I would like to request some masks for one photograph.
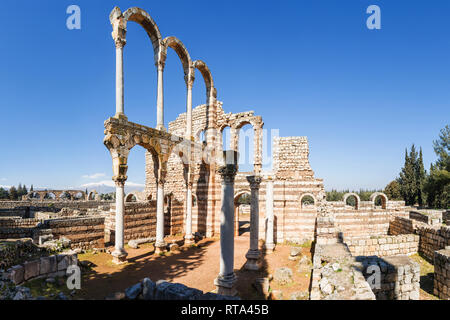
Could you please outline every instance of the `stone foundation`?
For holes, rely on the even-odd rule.
[[[358,238],[353,238],[344,240],[353,256],[382,256],[405,255],[411,255],[418,252],[419,242],[419,235],[408,234],[410,235],[384,236],[377,236]]]
[[[361,257],[357,259],[362,262],[364,271],[364,276],[369,283],[378,301],[379,300],[419,300],[420,284],[420,265],[406,256],[374,257]],[[380,276],[377,280],[375,270],[380,270]]]
[[[440,298],[446,300],[450,300],[450,248],[448,249],[440,250],[434,252],[434,294]]]

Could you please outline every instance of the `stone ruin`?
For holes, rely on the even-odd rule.
[[[131,8],[123,12],[116,6],[111,13],[112,34],[116,49],[116,114],[105,121],[104,144],[111,153],[116,191],[116,202],[99,201],[98,195],[91,193],[83,196],[85,200],[58,202],[62,193],[53,193],[57,201],[45,200],[45,194],[40,194],[38,203],[29,196],[16,203],[0,202],[0,239],[29,238],[40,245],[47,240],[63,238],[69,239],[71,248],[96,248],[114,244],[113,259],[117,264],[126,261],[125,241],[154,242],[158,253],[168,249],[164,236],[183,233],[186,246],[193,243],[196,236],[209,237],[220,236],[221,246],[220,273],[215,282],[219,294],[233,295],[235,282],[233,250],[235,237],[239,235],[239,198],[244,194],[250,194],[250,243],[245,267],[249,270],[258,270],[260,266],[258,241],[262,239],[267,254],[275,250],[278,243],[312,241],[314,249],[310,299],[419,299],[419,267],[407,256],[420,253],[436,260],[436,294],[448,299],[449,281],[448,250],[441,251],[450,244],[449,228],[442,226],[434,219],[418,221],[418,213],[410,213],[403,201],[392,201],[383,193],[374,193],[368,201],[363,201],[354,193],[346,194],[341,201],[327,201],[323,180],[316,178],[309,162],[309,146],[307,137],[275,137],[272,148],[273,168],[271,172],[262,171],[262,141],[263,119],[252,111],[237,113],[225,113],[222,102],[217,99],[217,92],[210,69],[203,60],[192,60],[184,44],[175,37],[163,38],[156,24],[147,12],[138,8]],[[129,20],[138,23],[145,29],[153,46],[154,60],[158,75],[157,102],[157,126],[153,128],[128,121],[124,111],[123,52],[126,42],[126,27]],[[181,59],[187,91],[186,112],[181,114],[165,128],[164,119],[163,74],[167,52],[171,47]],[[128,167],[127,160],[132,148],[138,145],[146,149],[145,191],[124,195]],[[249,123],[254,129],[253,172],[238,172],[237,157],[240,129]],[[206,87],[206,103],[192,109],[192,90],[196,70],[200,72]],[[229,126],[231,134],[230,150],[223,152],[222,133]],[[379,287],[372,289],[370,268],[380,269]],[[353,207],[347,203],[353,197]]]

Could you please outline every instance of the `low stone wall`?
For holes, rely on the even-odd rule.
[[[449,226],[450,226],[450,210],[443,212],[443,223],[444,223]]]
[[[375,296],[368,283],[365,279],[362,272],[362,264],[358,262],[352,257],[350,252],[344,244],[340,243],[329,245],[316,245],[313,260],[313,267],[311,283],[310,300],[375,300]]]
[[[395,217],[390,223],[389,230],[389,234],[394,235],[407,234],[411,234],[415,233],[417,222],[411,219],[402,217]]]
[[[409,214],[409,218],[430,225],[440,225],[442,222],[442,212],[440,211],[422,210],[424,211],[410,211]]]
[[[440,250],[434,252],[434,294],[440,298],[446,300],[450,300],[450,248],[448,249]]]
[[[424,256],[432,262],[434,258],[434,251],[444,249],[446,245],[450,245],[450,227],[434,227],[423,225],[418,225],[416,229],[416,233],[420,236],[419,248],[419,252]]]
[[[362,262],[365,276],[378,300],[419,300],[420,294],[420,265],[416,262],[404,255],[379,258],[375,256],[371,257],[362,257],[358,260]],[[378,271],[380,272],[377,278]]]
[[[83,249],[96,248],[100,248],[104,247],[105,229],[105,217],[84,217],[82,218],[68,218],[62,219],[46,220],[43,225],[43,228],[50,229],[53,236],[56,239],[63,237],[68,238],[71,242],[71,248],[79,248]]]
[[[117,294],[112,299],[143,300],[241,300],[237,297],[225,296],[212,293],[203,293],[203,291],[193,288],[188,287],[182,284],[163,281],[153,282],[149,278],[145,278],[140,282],[126,289],[124,294]],[[107,299],[111,299],[110,297],[106,297]]]
[[[34,228],[42,221],[35,219],[22,219],[17,217],[15,218],[0,218],[0,239],[12,239],[29,238],[33,238],[33,234]]]
[[[385,236],[373,237],[362,237],[346,239],[344,240],[353,256],[382,256],[405,255],[411,255],[418,252],[419,242],[419,235],[410,234],[408,235]]]
[[[66,275],[67,268],[71,265],[77,265],[78,258],[76,253],[66,253],[64,254],[54,255],[46,257],[41,257],[40,259],[27,262],[20,265],[16,265],[7,270],[3,276],[10,280],[17,285],[29,280],[37,278],[50,277],[62,276]]]

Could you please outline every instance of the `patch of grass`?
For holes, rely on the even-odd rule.
[[[49,299],[53,299],[57,297],[58,293],[63,292],[65,296],[70,296],[71,290],[68,289],[66,283],[66,279],[57,277],[54,283],[47,283],[44,278],[31,280],[21,286],[29,288],[34,298],[40,296],[45,297]],[[59,284],[61,280],[61,285]]]

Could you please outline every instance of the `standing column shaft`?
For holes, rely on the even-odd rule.
[[[157,204],[156,227],[156,241],[155,245],[157,253],[163,251],[164,251],[165,245],[166,245],[164,241],[164,183],[165,182],[160,179],[158,182],[157,189]]]
[[[186,209],[186,213],[185,232],[186,230],[185,239],[185,244],[191,244],[192,242],[193,237],[192,232],[192,184],[188,182],[187,188],[186,197],[186,204],[187,202]]]
[[[265,243],[266,249],[269,253],[273,251],[275,246],[274,241],[274,223],[273,200],[273,181],[270,177],[267,181],[266,188],[266,224],[267,222],[266,229],[266,239]]]
[[[116,202],[115,225],[115,249],[112,254],[114,258],[114,262],[119,263],[125,261],[126,257],[127,257],[127,253],[124,249],[124,182],[116,182]]]
[[[236,295],[236,290],[234,289],[236,278],[234,271],[234,190],[234,180],[237,170],[237,165],[226,165],[218,170],[222,177],[222,190],[221,195],[222,199],[221,214],[220,237],[220,271],[218,277],[215,281],[218,294],[231,295]]]
[[[123,45],[118,45],[120,46],[116,46],[116,117],[119,118],[119,117],[124,115],[124,89],[123,66]]]
[[[185,138],[189,141],[191,141],[192,137],[192,84],[188,82],[187,87],[187,94],[186,115],[187,113],[186,122],[186,133]]]
[[[250,247],[246,255],[247,260],[245,268],[249,270],[259,270],[260,266],[258,261],[260,257],[259,245],[259,189],[262,178],[258,176],[248,176],[247,179],[249,181],[251,189],[250,228]]]
[[[160,130],[165,131],[164,122],[164,95],[163,84],[163,80],[164,62],[161,61],[157,63],[158,74],[157,95],[157,122],[156,129]]]

